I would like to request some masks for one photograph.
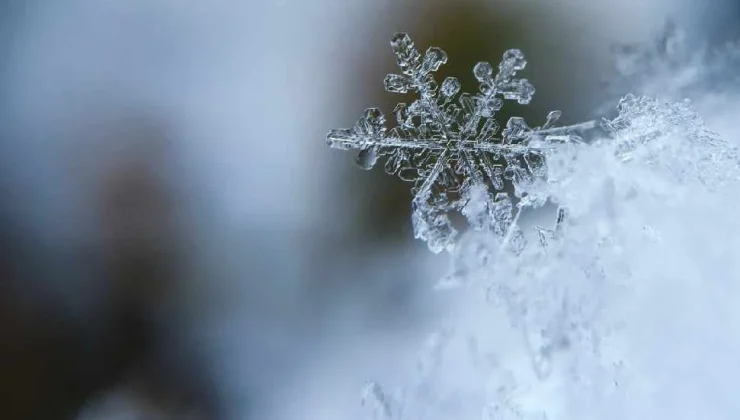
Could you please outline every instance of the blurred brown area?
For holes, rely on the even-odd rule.
[[[169,298],[181,288],[182,275],[178,267],[179,250],[186,239],[182,226],[178,225],[172,187],[164,181],[161,171],[167,143],[166,133],[146,119],[125,119],[123,125],[102,127],[108,141],[129,145],[103,164],[98,179],[88,179],[90,202],[98,207],[100,238],[95,251],[74,249],[69,254],[82,253],[90,257],[84,263],[93,264],[98,255],[103,267],[97,281],[102,283],[103,294],[95,311],[84,319],[77,319],[30,301],[22,292],[24,283],[33,288],[36,270],[29,265],[38,264],[41,244],[23,244],[19,234],[11,234],[12,226],[3,226],[0,295],[0,417],[11,420],[36,419],[73,419],[88,411],[99,414],[86,414],[84,418],[107,418],[114,413],[96,406],[105,406],[110,394],[128,394],[128,410],[142,411],[136,418],[186,418],[182,413],[196,411],[201,414],[190,418],[205,419],[213,416],[207,388],[209,381],[194,377],[193,369],[178,364],[178,355],[162,355],[168,336],[161,331],[168,326],[160,315]],[[64,281],[69,274],[59,271],[57,281]],[[157,416],[144,414],[157,411]]]
[[[165,134],[157,127],[144,121],[128,120],[129,124],[138,129],[136,133],[126,133],[131,127],[123,127],[117,131],[124,139],[110,139],[132,146],[113,159],[104,175],[98,193],[101,211],[101,227],[103,252],[113,290],[110,294],[113,301],[110,307],[132,308],[138,312],[142,312],[162,301],[177,283],[177,248],[182,238],[178,238],[179,230],[175,219],[176,213],[172,195],[172,189],[165,184],[157,170],[165,166],[162,160],[167,152]]]

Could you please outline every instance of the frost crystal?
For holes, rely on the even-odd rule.
[[[715,189],[723,186],[726,180],[737,172],[739,164],[736,150],[716,134],[707,129],[703,120],[693,109],[689,100],[673,103],[658,100],[652,98],[627,95],[618,103],[619,115],[611,120],[604,120],[602,126],[613,138],[618,156],[625,161],[636,159],[646,163],[655,164],[663,161],[665,156],[671,156],[671,164],[664,167],[679,181],[692,180],[701,182],[706,188]]]
[[[529,80],[515,77],[527,64],[521,51],[514,49],[505,52],[496,72],[489,62],[479,62],[472,71],[480,85],[477,93],[462,93],[460,80],[448,76],[439,87],[432,74],[447,62],[447,53],[436,47],[429,47],[422,56],[407,33],[397,33],[390,42],[396,55],[400,73],[387,75],[384,81],[385,89],[393,93],[414,93],[419,97],[409,104],[399,103],[394,110],[396,125],[388,130],[384,116],[378,108],[368,108],[352,129],[334,129],[327,134],[327,142],[333,148],[358,150],[357,163],[364,169],[371,169],[382,158],[385,162],[385,171],[413,184],[412,217],[415,238],[425,240],[433,253],[452,248],[457,232],[451,222],[450,213],[461,212],[473,228],[492,230],[500,236],[510,235],[515,213],[515,204],[526,195],[525,186],[545,173],[544,151],[553,143],[580,141],[575,132],[592,128],[594,124],[588,123],[564,127],[555,127],[560,111],[550,112],[543,126],[532,128],[520,117],[511,117],[501,131],[494,115],[502,108],[504,100],[513,100],[520,104],[529,104],[535,91]],[[467,212],[463,209],[472,201],[484,211]],[[513,188],[514,194],[506,192]]]

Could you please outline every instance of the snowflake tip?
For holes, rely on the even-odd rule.
[[[400,32],[395,34],[391,41],[391,45],[397,57],[397,63],[404,73],[410,73],[417,65],[420,59],[420,55],[413,42],[407,33]]]
[[[445,51],[437,47],[429,47],[425,54],[423,61],[421,70],[422,74],[426,74],[432,72],[436,72],[441,66],[446,63],[448,59],[447,55]]]
[[[473,73],[477,80],[481,83],[485,83],[489,82],[492,76],[493,72],[493,68],[490,63],[486,62],[479,62],[474,66]]]
[[[523,70],[526,66],[527,62],[521,50],[515,49],[510,49],[504,53],[502,62],[500,63],[500,67],[506,67],[510,68],[515,71]]]

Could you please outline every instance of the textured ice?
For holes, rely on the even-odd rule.
[[[740,225],[735,216],[736,193],[740,193],[740,172],[734,147],[709,131],[687,102],[672,103],[644,97],[626,96],[619,104],[617,116],[603,121],[605,135],[587,144],[569,144],[549,151],[545,187],[540,191],[561,208],[555,229],[545,229],[531,241],[523,237],[518,252],[508,252],[501,247],[504,237],[488,231],[472,231],[462,236],[454,252],[454,271],[441,287],[468,285],[469,305],[474,308],[477,296],[484,295],[495,310],[486,314],[479,307],[456,321],[457,332],[439,346],[433,346],[424,360],[434,360],[433,371],[409,380],[394,420],[501,419],[571,420],[590,419],[618,420],[648,418],[685,419],[732,419],[740,412],[740,405],[730,390],[740,368],[734,358],[740,346],[727,332],[740,328],[734,302],[740,293],[736,278],[740,271],[732,250],[739,246]],[[474,357],[461,350],[466,332],[477,339]],[[480,365],[480,354],[493,354],[502,360],[487,367]],[[482,211],[480,206],[472,205],[469,212]],[[509,330],[500,324],[502,318],[509,324]]]
[[[415,375],[409,377],[391,406],[382,385],[375,383],[368,389],[384,419],[403,420],[513,420],[737,419],[740,405],[734,391],[740,370],[739,314],[736,303],[740,293],[740,267],[735,250],[740,247],[740,221],[735,214],[740,193],[740,166],[736,149],[709,129],[689,101],[627,95],[617,104],[616,115],[603,119],[599,130],[575,133],[593,125],[552,128],[560,113],[552,112],[542,127],[531,129],[520,117],[511,118],[500,133],[493,118],[505,99],[529,101],[533,92],[528,83],[513,76],[526,65],[520,51],[507,52],[496,76],[488,63],[476,65],[473,72],[482,85],[479,93],[465,96],[454,79],[443,83],[437,96],[430,73],[447,59],[440,49],[430,49],[423,59],[405,34],[393,40],[402,72],[387,79],[392,89],[418,92],[420,97],[410,106],[397,106],[398,126],[386,132],[380,112],[371,108],[353,130],[335,130],[328,136],[331,146],[360,150],[361,163],[404,156],[402,167],[411,169],[416,234],[437,251],[454,243],[452,272],[437,285],[443,289],[455,288],[466,296],[462,309],[447,321],[446,329],[431,336]],[[552,226],[524,229],[521,213],[548,202],[557,207]],[[473,228],[456,239],[447,214],[458,210]],[[419,111],[406,127],[409,108]],[[501,79],[510,87],[497,90]]]

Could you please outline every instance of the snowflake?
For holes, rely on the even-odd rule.
[[[334,129],[327,134],[327,142],[332,148],[360,150],[356,162],[364,169],[371,169],[382,157],[385,161],[385,171],[413,184],[412,217],[415,238],[425,240],[433,253],[451,249],[457,234],[450,217],[453,212],[461,212],[473,228],[490,230],[502,237],[509,235],[515,220],[516,206],[526,195],[526,185],[545,174],[544,150],[552,143],[581,141],[576,132],[595,127],[592,122],[572,126],[554,127],[561,111],[550,111],[543,126],[532,128],[520,117],[511,117],[501,131],[494,115],[502,108],[504,99],[528,105],[535,91],[529,80],[515,77],[527,64],[521,50],[506,50],[496,72],[489,62],[479,62],[472,71],[480,84],[475,94],[461,92],[461,82],[453,77],[447,77],[439,87],[433,75],[447,60],[447,54],[440,48],[430,47],[422,56],[406,33],[397,33],[390,43],[396,55],[400,73],[387,75],[383,83],[388,92],[404,94],[413,92],[419,97],[410,104],[399,103],[394,110],[397,126],[387,129],[386,120],[379,108],[368,108],[352,129]],[[479,211],[465,211],[466,204],[476,202]]]

